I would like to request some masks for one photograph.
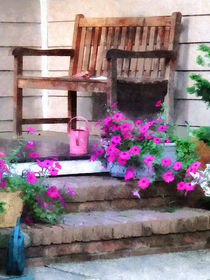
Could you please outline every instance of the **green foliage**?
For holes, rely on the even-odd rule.
[[[4,208],[6,204],[5,202],[0,202],[0,214],[3,214],[5,212],[5,208]]]
[[[192,133],[197,139],[202,141],[206,143],[206,145],[210,146],[210,126],[201,126],[201,127],[197,129],[192,131]]]
[[[192,73],[194,74],[190,74],[189,77],[195,82],[193,86],[186,89],[189,94],[196,94],[196,96],[201,97],[202,100],[206,103],[207,103],[207,106],[210,107],[210,82],[202,77],[201,75]],[[210,47],[209,47],[205,45],[200,45],[199,48],[199,50],[207,54],[203,55],[204,56],[199,55],[196,60],[197,64],[204,66],[206,63],[206,59],[209,60],[210,58]],[[207,64],[209,67],[210,65],[209,63],[208,63]]]

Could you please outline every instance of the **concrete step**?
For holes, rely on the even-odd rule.
[[[189,192],[187,196],[184,196],[183,192],[177,191],[175,183],[155,182],[150,185],[148,189],[142,190],[139,189],[137,181],[126,181],[122,179],[110,177],[110,175],[103,174],[105,175],[79,176],[67,176],[50,178],[48,182],[50,185],[54,185],[58,187],[67,204],[67,212],[78,211],[90,211],[94,210],[99,211],[110,209],[128,209],[135,208],[139,209],[160,207],[168,204],[173,200],[175,205],[195,207],[200,207],[199,198],[204,195],[202,189],[198,187],[194,192]],[[140,191],[141,200],[132,194],[133,190],[141,190]],[[70,185],[76,193],[75,197],[70,196],[68,189]]]
[[[121,211],[117,210],[97,211],[93,211],[89,213],[76,213],[66,214],[61,224],[53,226],[37,224],[29,225],[22,224],[21,228],[25,235],[26,247],[26,257],[28,265],[44,265],[53,262],[62,262],[74,260],[87,260],[101,258],[121,257],[131,255],[137,255],[166,252],[210,248],[210,211],[200,209],[186,208],[181,208],[172,213],[150,210],[127,210]],[[0,263],[4,262],[6,254],[6,247],[8,235],[11,229],[0,229]]]

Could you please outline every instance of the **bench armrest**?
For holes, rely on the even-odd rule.
[[[19,47],[15,47],[10,50],[10,53],[15,56],[70,56],[70,57],[74,56],[74,49],[38,49]]]
[[[163,50],[145,51],[128,51],[116,49],[111,49],[107,51],[106,56],[107,60],[110,60],[120,58],[173,58],[176,56],[176,52],[174,51]]]

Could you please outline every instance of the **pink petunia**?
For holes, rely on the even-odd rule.
[[[0,152],[0,157],[4,157],[6,155],[2,152]]]
[[[114,102],[116,103],[111,104],[110,108],[113,108],[117,106],[118,102]]]
[[[111,128],[113,131],[119,130],[120,129],[120,125],[116,124],[113,124]]]
[[[89,160],[90,161],[95,161],[97,159],[97,155],[94,154],[93,156],[92,154]]]
[[[141,149],[137,146],[136,145],[130,148],[130,153],[135,154],[133,155],[138,155],[140,153]]]
[[[158,131],[162,132],[166,130],[167,128],[167,126],[161,125],[159,125],[157,129]]]
[[[59,199],[60,198],[60,194],[59,191],[56,186],[53,186],[51,187],[47,190],[45,194],[51,197],[51,198],[55,198]]]
[[[30,127],[26,127],[26,131],[31,133],[35,133],[37,131],[35,129],[29,126]]]
[[[144,125],[139,128],[139,132],[142,134],[145,134],[149,128],[149,126],[150,125],[146,124]]]
[[[161,164],[164,166],[169,166],[171,163],[171,159],[169,158],[162,158],[161,160]]]
[[[6,186],[6,182],[2,177],[0,183],[0,188],[5,188]]]
[[[31,149],[35,146],[35,142],[30,140],[30,141],[27,142],[26,145],[27,148]]]
[[[178,170],[182,168],[182,163],[179,161],[175,162],[174,161],[173,168],[174,170]]]
[[[103,120],[98,120],[95,124],[94,126],[96,127],[100,126],[100,125],[102,121]]]
[[[126,160],[130,159],[130,152],[128,151],[122,151],[122,153],[121,151],[119,155],[121,159]]]
[[[198,169],[201,164],[201,162],[197,161],[191,164],[192,168]]]
[[[104,149],[99,149],[95,151],[96,155],[102,155],[104,153]]]
[[[132,129],[132,124],[127,122],[125,122],[121,124],[120,129],[122,134],[127,132],[128,131]]]
[[[185,188],[185,182],[183,181],[179,181],[181,182],[177,183],[177,190],[184,190]]]
[[[118,161],[119,165],[125,165],[126,164],[126,160],[119,157],[118,158],[117,163]]]
[[[145,164],[149,167],[151,164],[155,159],[155,157],[151,155],[149,155],[145,157],[144,160]]]
[[[63,167],[57,162],[56,161],[55,166],[56,168],[61,169]]]
[[[164,142],[166,143],[170,143],[172,141],[167,137],[166,137]]]
[[[132,194],[140,199],[141,197],[139,193],[139,190],[135,190],[131,192],[133,193]]]
[[[134,136],[133,135],[129,133],[125,133],[124,135],[123,133],[123,138],[126,139],[132,139]]]
[[[76,194],[74,190],[69,186],[68,189],[69,193],[73,196],[77,195]]]
[[[161,100],[158,100],[155,105],[156,107],[160,107],[162,103]]]
[[[156,144],[160,144],[161,143],[161,139],[158,137],[154,137],[153,140]]]
[[[59,171],[59,170],[53,167],[50,167],[48,170],[51,176],[57,176]]]
[[[27,216],[26,215],[25,220],[27,223],[33,223],[33,220],[29,218],[31,217]]]
[[[134,174],[135,168],[127,168],[126,171],[124,178],[125,180],[129,180],[129,179],[133,178]]]
[[[39,155],[33,152],[29,153],[29,156],[32,158],[38,158],[39,156]]]
[[[118,121],[120,121],[124,118],[123,113],[117,112],[115,112],[113,116],[113,120]]]
[[[195,186],[196,185],[192,185],[190,182],[186,182],[185,185],[185,187],[186,191],[190,191],[194,190]]]
[[[96,144],[94,144],[91,150],[92,153],[95,149],[96,149],[98,145]]]
[[[141,120],[136,120],[135,123],[136,126],[140,126],[142,122]]]
[[[145,177],[143,177],[139,179],[138,184],[140,188],[144,189],[149,187],[150,181],[150,180]]]
[[[190,176],[192,175],[189,173],[191,173],[195,174],[197,170],[197,169],[192,167],[192,165],[188,167],[186,171],[187,175]]]
[[[162,176],[165,182],[169,182],[168,183],[173,181],[174,180],[174,176],[172,172],[170,170],[166,172],[162,175]]]
[[[107,159],[108,162],[112,162],[115,161],[117,156],[115,155],[117,154],[110,154],[108,158]]]
[[[113,145],[117,146],[121,141],[122,140],[120,135],[116,135],[118,136],[112,136],[110,140],[112,145]]]
[[[111,122],[112,121],[112,117],[110,116],[104,119],[104,125],[108,125],[110,121]]]
[[[154,122],[157,124],[161,122],[162,121],[164,120],[160,117]]]
[[[53,161],[51,160],[44,160],[43,163],[44,168],[49,168],[53,165]]]
[[[37,180],[37,179],[34,173],[32,172],[28,172],[27,175],[27,181],[32,184],[34,184]]]

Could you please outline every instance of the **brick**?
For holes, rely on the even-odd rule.
[[[51,240],[52,244],[61,244],[62,242],[62,234],[63,228],[59,226],[52,226],[52,238]]]

